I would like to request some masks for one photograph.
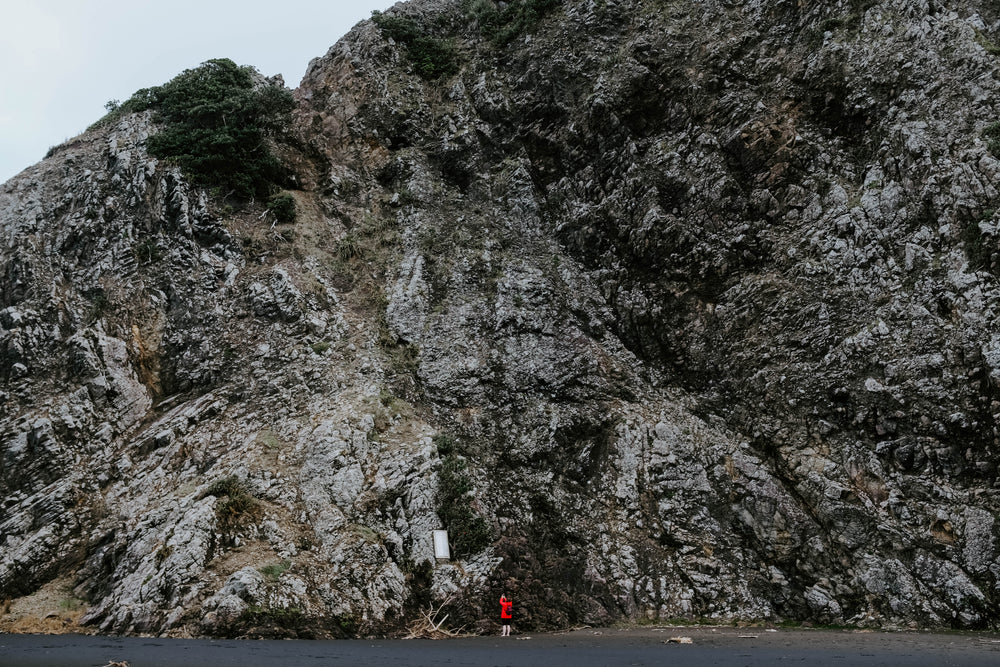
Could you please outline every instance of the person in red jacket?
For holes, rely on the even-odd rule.
[[[511,624],[513,619],[512,608],[512,601],[504,594],[502,594],[500,600],[501,611],[500,612],[500,623],[502,626],[502,631],[501,636],[510,636]]]

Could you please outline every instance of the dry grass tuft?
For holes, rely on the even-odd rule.
[[[0,603],[0,633],[49,634],[93,634],[93,630],[79,624],[86,610],[86,603],[74,597],[71,578],[60,578],[46,584],[32,594],[18,598],[5,600]]]
[[[0,619],[0,632],[15,634],[90,634],[92,630],[80,625],[78,621],[82,613],[65,616],[49,616],[41,618],[26,616],[10,619],[6,618]]]

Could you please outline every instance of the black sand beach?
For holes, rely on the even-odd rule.
[[[792,665],[881,666],[1000,666],[1000,635],[993,633],[890,633],[853,631],[669,627],[665,628],[585,629],[570,632],[499,637],[472,637],[447,640],[256,641],[248,640],[198,640],[68,635],[0,635],[0,667],[64,666],[99,667],[120,660],[132,667],[172,667],[204,665],[251,667],[277,665],[284,667],[331,665],[414,666],[433,665],[544,665],[548,667],[621,666],[679,664],[684,667]],[[692,643],[673,643],[670,639],[689,637]]]

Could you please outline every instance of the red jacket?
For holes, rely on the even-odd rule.
[[[513,602],[505,598],[505,596],[501,596],[500,600],[501,610],[501,619],[511,619],[512,617],[511,611]]]

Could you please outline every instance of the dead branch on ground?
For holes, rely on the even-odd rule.
[[[409,633],[404,639],[445,639],[461,636],[464,627],[454,630],[443,626],[448,617],[448,613],[439,619],[437,618],[447,604],[453,601],[453,596],[448,596],[436,609],[432,606],[422,611],[422,618],[414,621],[409,627]]]

